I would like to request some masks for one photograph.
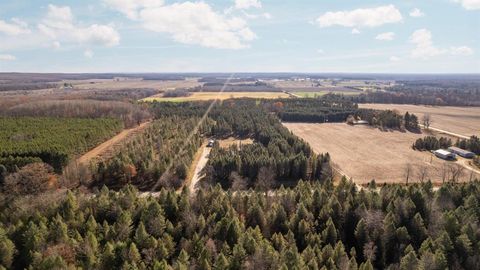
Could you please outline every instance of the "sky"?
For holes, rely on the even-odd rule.
[[[480,0],[391,0],[383,1],[361,0],[339,0],[335,1],[317,0],[205,0],[201,1],[147,0],[48,0],[0,0],[0,72],[123,72],[127,73],[144,72],[289,72],[400,73],[480,73]]]

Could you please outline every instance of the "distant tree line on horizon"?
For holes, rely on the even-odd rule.
[[[401,81],[396,85],[383,91],[378,91],[365,93],[355,96],[350,97],[353,102],[360,103],[375,103],[398,104],[432,105],[439,106],[480,106],[480,81],[440,81]]]

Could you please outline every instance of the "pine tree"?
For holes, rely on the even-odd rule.
[[[113,245],[109,242],[107,242],[103,251],[100,259],[101,269],[111,269],[115,267],[115,251]]]
[[[212,269],[207,259],[206,258],[202,260],[201,261],[199,267],[200,270],[210,270]]]
[[[127,260],[132,263],[136,263],[140,261],[141,257],[141,256],[135,244],[136,243],[131,243],[128,250],[127,256]]]
[[[365,222],[362,218],[357,224],[355,231],[356,247],[358,259],[363,262],[363,248],[368,241],[368,235]]]
[[[115,223],[114,226],[114,231],[116,236],[116,240],[121,241],[126,241],[130,235],[132,228],[132,222],[130,213],[127,211],[122,211],[119,218],[118,219]]]
[[[189,256],[187,252],[183,249],[182,249],[179,254],[176,261],[175,265],[175,269],[178,270],[187,270],[189,267]]]
[[[14,256],[16,252],[15,245],[10,239],[8,239],[3,228],[1,226],[0,229],[0,266],[2,266],[6,268],[10,268],[13,262]]]
[[[370,260],[365,261],[367,262],[361,264],[359,268],[359,270],[373,270],[373,266]]]
[[[411,223],[411,225],[412,229],[410,235],[413,236],[413,241],[414,245],[418,247],[425,240],[427,236],[427,231],[425,227],[423,219],[419,213],[416,213]]]
[[[225,254],[221,253],[217,256],[217,258],[214,265],[213,269],[220,270],[227,269],[229,268],[229,264],[227,258],[223,255]]]
[[[322,233],[323,239],[325,242],[331,244],[331,245],[335,245],[337,241],[337,231],[333,222],[331,218],[330,217],[326,224],[326,228],[324,229]]]
[[[401,270],[405,270],[416,269],[419,262],[414,251],[411,251],[405,256],[401,259],[400,264],[400,268]]]
[[[140,222],[135,232],[135,234],[134,239],[136,244],[142,249],[147,247],[147,242],[150,236],[146,231],[145,227],[143,222]]]
[[[75,214],[78,209],[78,204],[76,198],[72,192],[68,190],[67,195],[65,200],[62,204],[61,209],[63,219],[69,222],[75,219],[76,215]]]

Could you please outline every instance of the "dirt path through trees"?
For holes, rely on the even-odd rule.
[[[206,165],[208,161],[208,157],[212,148],[208,147],[205,146],[207,145],[202,145],[203,148],[202,153],[200,157],[195,166],[195,168],[193,176],[189,184],[189,190],[193,193],[191,194],[195,193],[198,188],[199,187],[196,187],[197,184],[203,177],[204,176],[202,172],[203,169]]]
[[[133,128],[124,130],[110,139],[104,142],[88,152],[83,155],[77,159],[77,164],[82,165],[88,165],[91,161],[95,159],[99,160],[104,159],[109,157],[114,150],[115,146],[120,144],[129,138],[136,134],[143,131],[147,127],[151,124],[150,120],[149,122],[145,122]]]

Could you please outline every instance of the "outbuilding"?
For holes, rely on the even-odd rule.
[[[469,151],[456,147],[452,147],[454,146],[448,148],[448,149],[450,152],[458,155],[465,158],[473,158],[475,157],[475,153]]]
[[[436,157],[446,160],[455,160],[456,158],[456,154],[451,152],[444,149],[439,149],[432,152],[434,153]]]
[[[368,125],[369,123],[368,121],[364,120],[356,120],[358,121],[354,121],[353,124],[354,125]]]

